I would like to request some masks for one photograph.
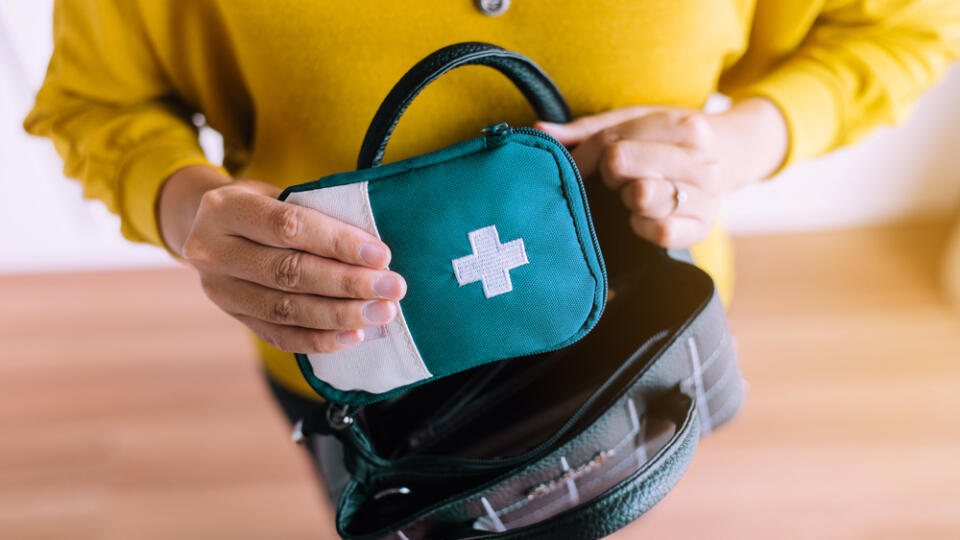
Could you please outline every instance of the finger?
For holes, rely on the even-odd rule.
[[[218,243],[207,252],[198,253],[198,249],[185,251],[191,264],[198,268],[232,276],[273,289],[347,299],[378,299],[399,300],[406,294],[407,286],[402,276],[389,270],[376,270],[344,263],[300,251],[264,246],[241,237],[229,237]]]
[[[709,232],[709,225],[698,219],[687,217],[678,217],[674,216],[667,219],[653,219],[644,217],[637,214],[632,214],[630,220],[631,227],[637,235],[646,239],[655,244],[669,248],[685,248],[689,247],[705,238]]]
[[[706,151],[711,139],[711,128],[705,116],[697,111],[679,109],[671,110],[660,110],[631,120],[610,128],[616,132],[620,139],[626,139],[670,143],[682,146],[689,150]]]
[[[571,122],[564,124],[541,122],[534,123],[534,127],[549,134],[567,146],[579,143],[600,131],[659,109],[656,107],[636,106],[616,109],[593,115],[583,116]]]
[[[615,132],[611,130],[603,130],[593,135],[578,145],[570,152],[579,169],[582,177],[587,178],[597,172],[599,164],[607,147],[619,140],[619,135]]]
[[[663,179],[640,179],[635,181],[624,184],[620,191],[621,197],[625,205],[633,212],[649,218],[660,219],[665,218],[678,209],[676,188],[671,182]]]
[[[620,190],[621,197],[624,203],[632,212],[648,218],[657,219],[664,219],[671,216],[684,217],[697,217],[709,214],[709,205],[716,198],[690,183],[660,178],[642,178],[625,183]],[[682,190],[682,196],[678,190]]]
[[[239,190],[232,191],[216,190],[207,193],[201,203],[201,209],[215,213],[218,217],[217,225],[226,232],[247,238],[264,245],[301,250],[317,255],[336,259],[346,263],[384,269],[390,260],[389,248],[372,234],[312,209]]]
[[[205,293],[225,311],[234,315],[242,315],[273,323],[315,329],[337,330],[356,329],[382,325],[391,321],[398,314],[395,302],[380,300],[369,301],[336,299],[312,295],[283,292],[261,286],[257,284],[233,278],[225,278],[203,284]]]
[[[337,331],[327,330],[316,330],[276,324],[241,315],[235,317],[262,339],[271,345],[286,352],[306,354],[331,353],[356,345],[364,339],[364,330]]]
[[[695,179],[702,175],[704,171],[685,150],[673,144],[648,141],[622,140],[604,146],[599,159],[599,168],[603,182],[612,189],[616,189],[625,183],[638,178],[662,178]]]

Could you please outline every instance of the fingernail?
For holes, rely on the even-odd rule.
[[[392,302],[374,301],[368,303],[364,306],[362,311],[364,319],[371,324],[384,324],[388,322],[394,317],[396,310],[395,306]]]
[[[363,342],[378,340],[387,337],[389,334],[389,332],[386,325],[379,325],[381,326],[370,327],[363,330]]]
[[[377,267],[381,267],[386,266],[389,261],[389,255],[387,249],[380,245],[371,243],[366,243],[361,246],[359,254],[361,261],[368,266]]]
[[[378,297],[385,298],[397,298],[401,296],[403,287],[400,278],[394,275],[387,275],[377,278],[373,285],[373,291]]]
[[[564,125],[555,123],[547,122],[537,122],[534,127],[539,129],[543,131],[560,131],[564,129]]]
[[[336,335],[336,341],[342,346],[347,347],[355,345],[363,341],[363,329],[359,330],[351,330],[338,332]]]

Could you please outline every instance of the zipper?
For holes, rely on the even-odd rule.
[[[481,130],[481,133],[486,136],[493,136],[512,133],[513,129],[507,122],[500,122],[486,127]]]
[[[365,454],[368,460],[388,467],[400,463],[409,470],[431,471],[451,467],[461,468],[458,474],[483,474],[490,471],[503,470],[521,463],[532,462],[539,459],[559,442],[569,435],[569,431],[595,406],[600,397],[609,391],[611,385],[622,376],[625,371],[632,368],[633,361],[647,354],[670,334],[670,330],[662,330],[649,338],[602,383],[601,383],[567,420],[549,437],[523,454],[499,459],[484,459],[449,457],[443,459],[433,456],[412,455],[393,460],[387,460],[371,453]],[[610,398],[615,401],[632,388],[641,374],[638,374],[625,383],[623,388]],[[351,434],[360,435],[359,430],[352,430]],[[462,468],[469,467],[470,472]]]
[[[450,398],[445,402],[434,416],[421,423],[406,439],[406,450],[420,450],[449,433],[451,424],[461,418],[460,413],[470,405],[480,393],[484,391],[489,383],[502,371],[506,364],[505,362],[497,362],[486,372],[477,377],[473,377]],[[443,410],[444,405],[448,408]]]
[[[579,170],[572,156],[565,146],[556,139],[543,131],[528,127],[513,128],[506,122],[499,122],[481,130],[484,135],[488,137],[504,136],[514,133],[529,135],[542,139],[558,147],[574,172],[583,203],[582,207],[586,216],[587,226],[594,249],[598,256],[598,261],[601,271],[602,288],[604,292],[599,309],[601,315],[606,303],[606,292],[609,286],[605,265],[596,232],[594,227],[584,183]],[[575,340],[565,344],[564,347],[572,345],[584,338],[585,334]]]

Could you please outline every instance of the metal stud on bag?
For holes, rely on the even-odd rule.
[[[340,431],[350,427],[354,422],[354,418],[350,413],[350,406],[336,403],[331,403],[326,407],[325,414],[327,424],[332,430]],[[305,419],[301,418],[294,424],[291,435],[292,441],[297,444],[304,444],[309,434],[313,433],[313,427],[305,432]]]
[[[478,9],[486,15],[493,17],[501,15],[509,9],[510,5],[510,0],[475,0]]]
[[[354,419],[349,413],[350,406],[331,402],[326,411],[326,416],[328,424],[331,428],[338,431],[348,428],[354,423]]]

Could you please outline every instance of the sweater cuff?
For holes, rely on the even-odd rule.
[[[786,64],[762,79],[736,93],[737,98],[756,96],[767,98],[778,106],[785,118],[789,136],[787,154],[777,173],[792,163],[821,155],[835,147],[842,127],[843,112],[842,101],[827,70],[812,61],[796,60]]]
[[[177,170],[185,166],[198,164],[216,167],[208,162],[200,148],[192,144],[152,146],[132,155],[120,169],[118,185],[119,195],[119,213],[121,220],[121,231],[124,236],[132,241],[148,243],[166,248],[158,225],[157,206],[159,193],[166,179]]]

